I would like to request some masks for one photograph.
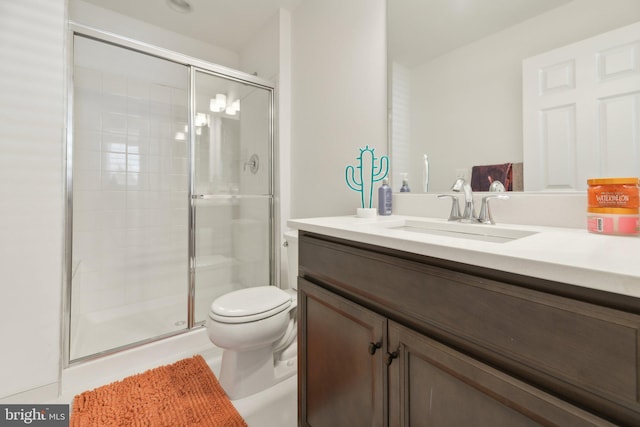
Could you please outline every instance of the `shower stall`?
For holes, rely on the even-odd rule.
[[[221,294],[240,288],[273,284],[278,282],[274,185],[274,89],[272,83],[251,75],[83,27],[72,25],[67,157],[67,237],[65,318],[67,363],[84,360],[194,329],[204,324],[211,301]]]

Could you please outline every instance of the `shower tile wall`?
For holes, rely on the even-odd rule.
[[[130,74],[76,64],[74,72],[73,203],[73,228],[71,357],[77,357],[176,330],[176,320],[186,320],[188,265],[188,210],[187,89],[141,77],[139,68]],[[105,332],[99,329],[107,320],[137,315],[143,310],[152,310],[164,305],[178,303],[182,310],[166,324],[158,325],[160,330],[140,332],[142,336],[133,337],[124,335],[121,342],[112,343],[101,349],[74,346],[74,341],[87,341],[86,337]],[[138,328],[133,321],[124,330]],[[182,76],[185,83],[187,74],[185,69]]]
[[[150,293],[159,297],[175,291],[175,283],[184,283],[186,275],[187,221],[188,195],[187,190],[186,95],[184,91],[146,84],[121,76],[107,75],[93,70],[76,68],[75,108],[78,126],[75,133],[73,162],[74,176],[74,252],[84,256],[74,261],[81,263],[85,293],[81,306],[89,312],[127,303],[133,303],[149,297]]]

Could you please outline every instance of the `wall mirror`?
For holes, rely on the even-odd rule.
[[[458,176],[470,179],[472,166],[523,162],[523,60],[640,21],[640,1],[631,0],[388,0],[389,130],[393,191],[399,191],[403,174],[407,174],[412,192],[447,192]],[[428,188],[423,184],[424,154],[428,156]]]

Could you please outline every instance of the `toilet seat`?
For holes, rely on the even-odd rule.
[[[247,288],[231,292],[221,296],[212,303],[208,318],[217,322],[234,324],[258,321],[275,315],[284,311],[292,305],[292,298],[290,294],[275,286],[261,286],[259,287]]]

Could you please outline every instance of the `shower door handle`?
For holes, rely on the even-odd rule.
[[[201,200],[224,199],[271,199],[272,197],[271,195],[259,194],[199,194],[195,194],[190,197],[195,200]]]
[[[196,194],[191,196],[192,199],[197,200],[203,200],[224,199],[233,199],[242,198],[242,195],[230,194]]]
[[[190,197],[194,200],[203,200],[216,198],[216,196],[215,195],[207,194],[195,194]]]

